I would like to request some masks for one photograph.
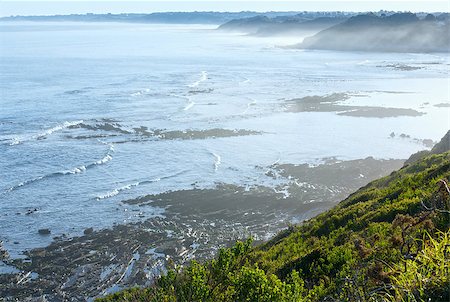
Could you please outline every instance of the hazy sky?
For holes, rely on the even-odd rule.
[[[8,1],[0,0],[0,16],[19,15],[45,15],[60,14],[83,13],[104,13],[141,12],[145,13],[171,11],[241,11],[245,10],[260,11],[322,11],[326,10],[331,11],[377,11],[382,9],[398,11],[425,11],[430,12],[443,11],[450,12],[450,0],[418,1],[409,1],[405,0],[395,1],[384,0],[380,1],[369,1],[365,0],[353,1],[336,1],[292,0],[288,1],[282,0],[278,1],[268,0],[264,1],[258,0],[248,0],[244,1],[230,0],[226,1],[214,0],[193,1],[183,0],[174,1],[170,0],[113,1],[109,0],[93,1],[86,0],[68,1],[63,0],[55,1]]]

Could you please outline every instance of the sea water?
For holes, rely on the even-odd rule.
[[[49,244],[53,236],[82,234],[85,228],[101,229],[164,215],[164,209],[150,206],[142,207],[126,205],[120,201],[145,195],[193,188],[211,188],[221,183],[243,186],[275,186],[281,181],[268,177],[260,167],[268,167],[274,163],[317,164],[330,157],[346,160],[372,156],[376,158],[406,158],[412,153],[426,148],[422,139],[439,140],[449,128],[449,56],[445,54],[406,54],[320,51],[305,51],[285,46],[301,42],[301,36],[284,39],[260,38],[217,31],[214,26],[94,23],[8,23],[0,23],[0,238],[13,257],[20,256],[22,251]],[[424,114],[417,116],[396,116],[387,118],[346,116],[333,112],[289,112],[286,108],[287,101],[308,96],[322,96],[334,93],[344,93],[351,96],[340,104],[413,109]],[[52,236],[39,236],[38,229],[50,228]]]

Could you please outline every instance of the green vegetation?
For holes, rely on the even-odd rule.
[[[142,289],[130,289],[107,297],[98,301],[450,301],[450,284],[449,280],[450,252],[450,198],[447,183],[450,176],[450,152],[428,156],[360,189],[332,209],[298,226],[292,226],[261,246],[253,247],[250,240],[236,243],[234,247],[221,250],[215,259],[204,263],[193,262],[184,269],[175,268],[157,280],[153,287]]]

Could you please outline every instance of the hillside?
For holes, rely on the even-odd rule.
[[[200,264],[194,261],[186,268],[175,267],[157,281],[154,287],[143,289],[132,289],[109,296],[98,301],[341,301],[449,301],[450,295],[448,248],[450,241],[450,191],[447,184],[450,176],[450,158],[449,145],[443,140],[443,153],[429,155],[407,165],[388,176],[372,182],[351,195],[332,209],[297,226],[292,226],[261,246],[252,247],[251,241],[239,242],[233,247],[220,250],[215,260]]]
[[[359,15],[350,18],[346,21],[324,30],[311,37],[305,39],[299,46],[300,48],[313,49],[355,51],[375,51],[398,52],[446,52],[450,51],[450,25],[447,15],[443,14],[437,16],[430,14],[424,17],[420,18],[416,15],[411,13],[397,13],[389,16],[383,15],[379,16],[371,13],[367,14]]]
[[[289,16],[280,16],[272,17],[265,15],[236,19],[227,22],[218,27],[219,30],[244,33],[259,36],[298,35],[302,36],[314,34],[320,31],[340,23],[348,19],[352,14],[336,13],[321,13],[307,12]]]

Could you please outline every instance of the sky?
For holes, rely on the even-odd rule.
[[[246,0],[242,1],[236,0],[203,0],[199,1],[179,0],[145,0],[135,1],[99,0],[95,1],[83,0],[68,1],[64,0],[42,1],[34,0],[28,1],[0,0],[0,16],[21,15],[43,15],[66,14],[103,13],[143,13],[177,11],[261,11],[357,11],[362,12],[383,10],[422,12],[450,12],[450,0],[413,1],[403,0],[391,1],[387,0],[370,1],[372,0],[344,1],[330,0],[326,1],[302,0]]]

